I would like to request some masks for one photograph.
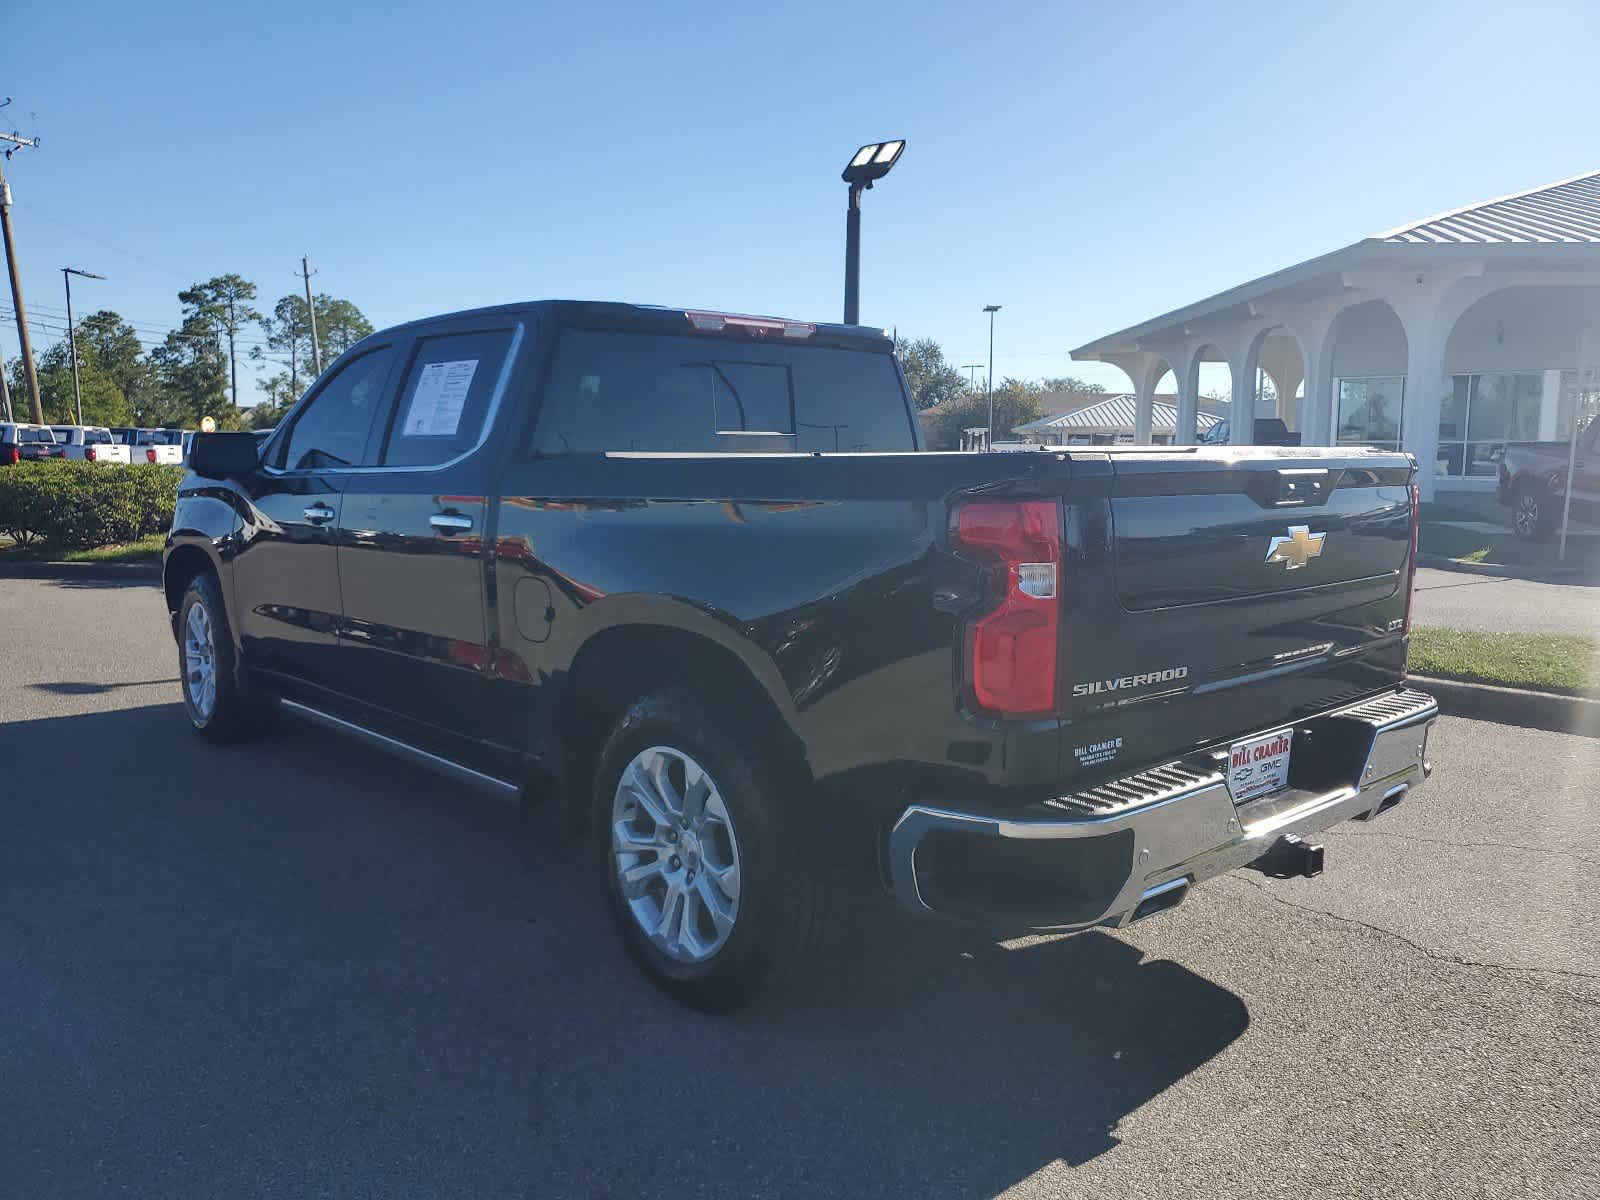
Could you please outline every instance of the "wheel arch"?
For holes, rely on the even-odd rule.
[[[681,687],[738,733],[755,738],[777,755],[781,767],[808,779],[805,748],[789,716],[793,706],[786,693],[776,697],[747,659],[725,643],[706,634],[673,625],[646,623],[611,624],[590,634],[575,655],[565,681],[561,717],[562,776],[569,817],[581,828],[588,822],[588,802],[596,755],[610,726],[629,704],[652,692],[670,687]]]

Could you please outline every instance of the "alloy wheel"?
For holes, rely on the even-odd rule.
[[[620,894],[637,926],[659,950],[677,962],[692,964],[707,961],[725,945],[738,917],[741,877],[740,853],[731,818],[715,781],[691,756],[671,746],[653,746],[638,752],[623,770],[615,792],[612,813],[611,846]]]
[[[201,722],[209,721],[216,706],[217,682],[213,626],[204,603],[196,602],[189,607],[185,623],[183,644],[184,650],[184,689],[191,708]]]
[[[1536,532],[1540,519],[1540,503],[1538,497],[1524,492],[1517,500],[1514,519],[1517,532],[1524,536],[1530,536]]]

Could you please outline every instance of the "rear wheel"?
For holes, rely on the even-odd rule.
[[[186,710],[195,732],[213,742],[232,742],[257,730],[262,722],[260,708],[239,686],[232,637],[217,578],[207,569],[196,574],[187,585],[179,610],[177,628],[180,678]]]
[[[784,814],[777,775],[748,737],[736,735],[685,692],[670,689],[637,701],[615,723],[600,752],[593,800],[604,847],[609,900],[621,934],[632,956],[658,985],[685,1004],[723,1010],[744,1003],[763,986],[780,959],[793,959],[808,947],[815,916],[817,883],[797,864],[785,860],[780,839]]]
[[[1516,533],[1521,537],[1531,540],[1543,540],[1549,536],[1554,526],[1555,511],[1549,497],[1536,485],[1527,480],[1517,484],[1513,494],[1513,520]]]

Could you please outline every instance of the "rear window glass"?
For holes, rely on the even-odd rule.
[[[92,445],[111,444],[112,440],[108,431],[102,430],[85,430],[84,437],[85,444]]]
[[[70,427],[51,427],[51,431],[54,436],[56,441],[63,443],[70,443],[72,439],[71,436],[72,431]]]
[[[637,333],[571,330],[563,334],[544,400],[533,449],[546,454],[609,451],[701,452],[782,451],[906,451],[915,444],[903,390],[890,355],[823,347],[742,342],[729,339],[661,336]]]
[[[19,443],[45,443],[54,444],[55,440],[50,430],[41,428],[24,428],[19,431]]]

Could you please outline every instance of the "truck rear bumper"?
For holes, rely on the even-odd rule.
[[[980,919],[1020,930],[1074,930],[1100,925],[1118,926],[1177,904],[1193,884],[1263,859],[1287,835],[1304,837],[1351,818],[1371,819],[1397,804],[1432,772],[1426,757],[1427,733],[1439,710],[1433,698],[1406,688],[1295,723],[1295,747],[1287,789],[1236,807],[1226,786],[1225,752],[1183,759],[1033,807],[1021,815],[988,814],[913,803],[897,819],[889,838],[888,865],[896,897],[911,910]]]

